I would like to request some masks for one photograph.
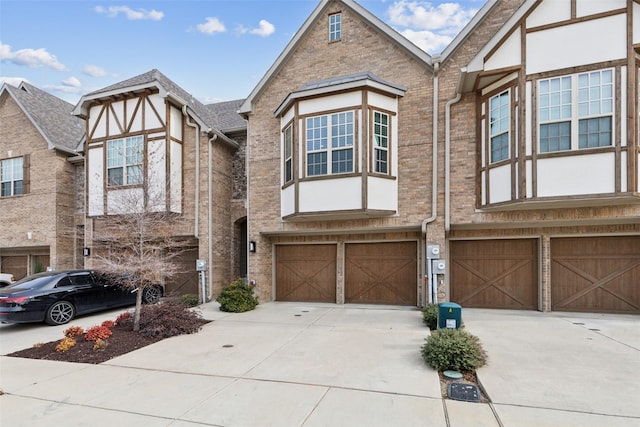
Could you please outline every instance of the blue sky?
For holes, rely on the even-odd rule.
[[[117,1],[65,0],[0,0],[0,81],[17,85],[22,79],[73,104],[84,94],[156,68],[201,101],[207,103],[244,98],[248,95],[318,4],[320,0],[139,0]],[[431,54],[439,53],[484,4],[486,0],[443,1],[401,0],[359,0],[361,5]]]

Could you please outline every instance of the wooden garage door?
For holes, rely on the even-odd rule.
[[[451,262],[450,273],[451,301],[467,307],[518,309],[537,309],[538,264],[537,259],[537,239],[520,239],[516,240],[456,241],[451,241]]]
[[[393,242],[384,243],[346,244],[345,255],[346,264],[345,275],[345,303],[352,303],[406,305],[417,306],[417,242]]]
[[[276,300],[281,301],[328,302],[336,303],[336,245],[323,245],[288,245],[276,246]]]
[[[28,256],[24,255],[25,256],[3,256],[1,262],[2,260],[2,272],[12,274],[16,280],[20,280],[28,275],[27,269],[28,263]]]
[[[551,279],[552,309],[562,311],[640,313],[640,236],[619,237],[556,238],[551,240]]]

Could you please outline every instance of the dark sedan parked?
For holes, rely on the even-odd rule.
[[[45,322],[51,325],[60,325],[68,322],[78,315],[124,306],[136,304],[136,293],[117,285],[112,276],[91,270],[70,270],[39,273],[23,279],[9,286],[0,289],[0,322],[4,323]],[[162,287],[158,285],[144,287],[143,303],[156,303],[162,295]]]

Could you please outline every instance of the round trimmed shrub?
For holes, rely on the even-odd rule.
[[[178,302],[182,305],[186,307],[194,307],[198,305],[199,305],[199,299],[198,295],[194,294],[184,294],[179,297]]]
[[[220,310],[226,312],[233,312],[238,313],[253,310],[258,304],[258,298],[254,294],[253,287],[247,284],[244,279],[237,279],[228,286],[224,287],[220,294],[216,300],[220,305]]]
[[[479,339],[475,336],[461,329],[437,329],[424,341],[426,341],[421,350],[424,361],[438,371],[450,370],[463,371],[472,371],[486,364],[487,357]]]
[[[422,310],[423,316],[423,320],[425,324],[429,329],[433,330],[437,329],[438,305],[432,303],[424,306]]]

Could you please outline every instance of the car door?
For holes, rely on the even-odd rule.
[[[102,286],[95,280],[91,272],[84,271],[71,273],[67,276],[68,284],[65,283],[64,279],[58,284],[58,288],[66,289],[69,295],[69,299],[72,299],[76,307],[77,313],[95,311],[104,308],[104,294]]]
[[[115,280],[106,275],[102,275],[99,279],[103,289],[104,295],[104,300],[107,307],[117,307],[125,305],[134,304],[135,302],[135,293],[132,293],[130,289],[117,284]]]

